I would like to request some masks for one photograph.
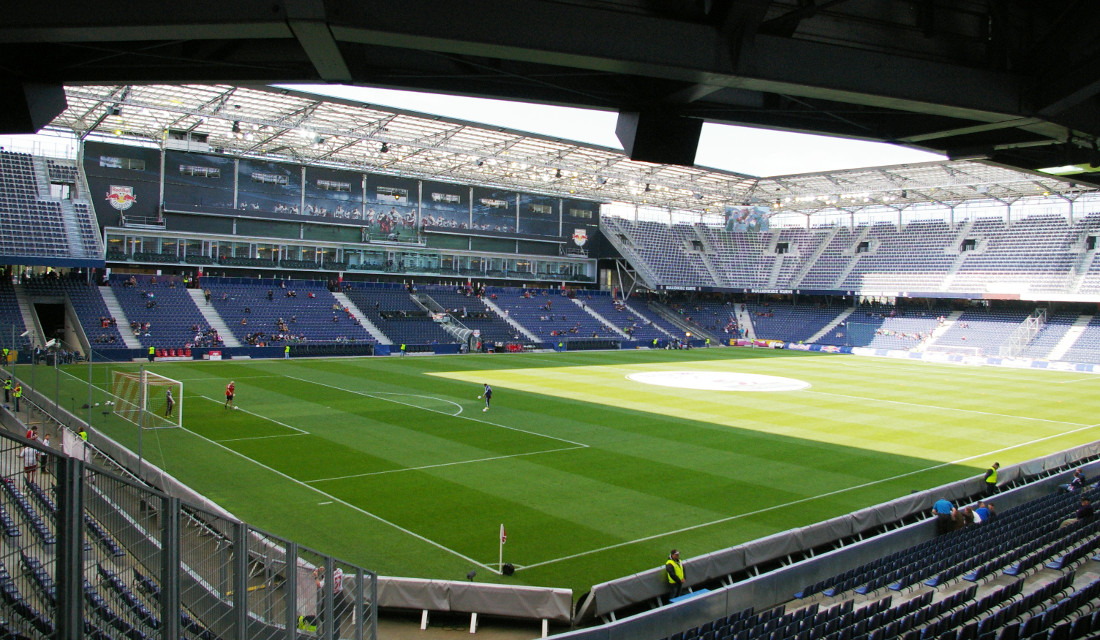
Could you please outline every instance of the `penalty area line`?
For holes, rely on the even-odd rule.
[[[308,484],[389,474],[438,468],[521,457],[567,451],[585,448],[580,446],[562,448],[505,455],[435,464],[356,474],[305,481]]]
[[[446,413],[438,410],[364,392],[348,389],[334,385],[292,376],[285,376],[286,378],[366,397],[372,398],[438,414],[475,422],[499,428],[541,437],[567,443],[578,448],[587,448],[589,445],[567,439],[518,428],[500,424],[464,415]],[[453,401],[434,398],[439,401],[455,404]]]
[[[493,573],[498,573],[497,569],[482,563],[426,537],[403,527],[351,503],[331,495],[298,479],[249,457],[223,444],[181,426],[182,430],[192,435],[243,459],[288,481],[306,488],[333,502],[344,506],[362,514],[394,529]]]
[[[1043,437],[947,462],[942,463],[885,478],[874,480],[824,493],[758,509],[753,511],[722,518],[607,546],[524,566],[523,569],[535,568],[645,542],[733,521],[801,504],[900,479],[982,458],[987,458],[992,455],[1035,444],[1048,440],[1100,427],[1100,422],[1061,433]]]
[[[245,409],[238,409],[238,410],[261,419],[274,423],[297,432],[300,434],[308,434],[309,432],[274,419]],[[203,398],[215,403],[225,405],[221,401],[201,394],[199,397]]]

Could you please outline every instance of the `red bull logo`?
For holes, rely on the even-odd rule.
[[[587,229],[575,229],[574,233],[572,236],[573,241],[578,247],[582,247],[586,243],[587,239]]]
[[[117,210],[124,211],[132,207],[136,200],[132,187],[111,185],[110,190],[106,197],[110,205]]]

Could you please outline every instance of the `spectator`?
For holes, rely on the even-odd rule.
[[[1080,506],[1075,515],[1075,517],[1064,520],[1059,527],[1065,527],[1073,525],[1085,520],[1091,519],[1094,515],[1094,510],[1089,499],[1083,498],[1081,501]]]

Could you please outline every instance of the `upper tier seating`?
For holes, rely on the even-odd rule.
[[[841,285],[843,289],[939,291],[956,257],[943,252],[956,234],[944,221],[922,221],[911,223],[901,231],[892,223],[875,223],[864,240],[877,247],[872,253],[856,254],[857,261]]]
[[[355,319],[344,311],[323,281],[298,280],[285,282],[265,280],[203,277],[201,285],[211,292],[211,302],[226,324],[242,344],[279,344],[287,342],[331,343],[344,342],[373,342],[373,338]],[[285,327],[278,326],[281,318]]]
[[[351,283],[346,285],[344,293],[373,324],[396,345],[452,344],[456,342],[453,336],[439,326],[410,295],[404,285],[381,283]]]
[[[955,291],[992,291],[1011,285],[1018,285],[1034,292],[1060,292],[1068,290],[1072,280],[1071,273],[1077,255],[1070,251],[1078,233],[1063,216],[1056,215],[1034,215],[1013,222],[1010,226],[1001,218],[981,218],[966,236],[986,243],[985,251],[965,252],[963,262],[950,288]]]
[[[0,151],[0,256],[28,259],[102,259],[102,251],[91,212],[86,203],[73,203],[75,212],[69,214],[77,228],[69,228],[61,200],[50,196],[47,185],[39,186],[35,176],[34,158],[28,154]],[[76,204],[82,204],[83,208],[76,208]]]
[[[836,282],[841,275],[852,258],[849,254],[855,238],[861,233],[862,229],[853,230],[846,227],[839,227],[822,252],[797,284],[799,287],[811,289],[835,289]]]
[[[941,220],[913,221],[900,228],[892,221],[854,227],[778,228],[755,233],[726,231],[718,226],[702,224],[667,224],[605,216],[601,223],[612,242],[647,280],[651,273],[658,286],[690,287],[979,293],[983,292],[1100,293],[1100,262],[1094,259],[1095,250],[1088,251],[1086,241],[1100,231],[1100,214],[1090,214],[1073,222],[1058,214],[1034,214],[1008,223],[1001,217],[987,217],[951,225]],[[962,253],[956,243],[974,239],[976,247]],[[867,242],[867,252],[858,252],[857,241]],[[778,253],[779,243],[786,243],[786,253]]]

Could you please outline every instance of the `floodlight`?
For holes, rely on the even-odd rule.
[[[381,153],[388,153],[389,151],[389,147],[387,142],[383,142],[381,145],[380,150]]]

